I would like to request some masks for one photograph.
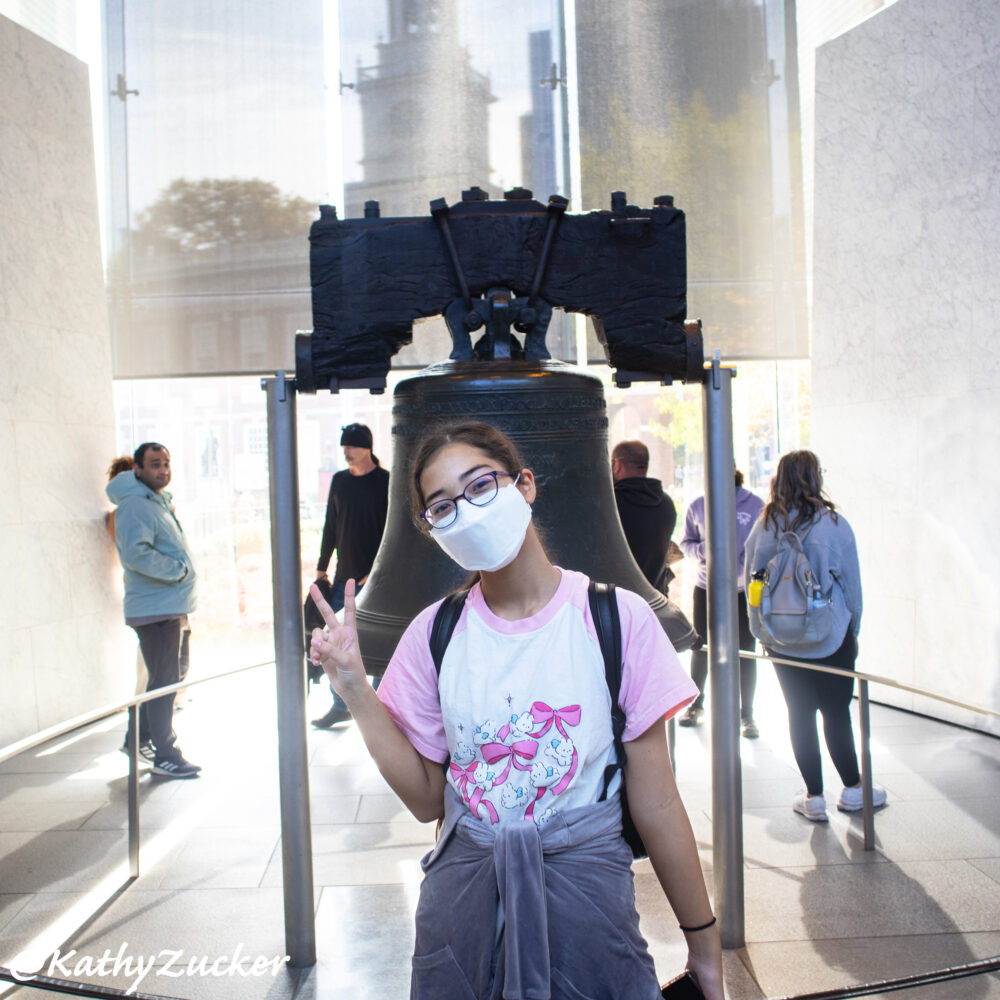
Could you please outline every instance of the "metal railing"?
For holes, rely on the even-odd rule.
[[[72,718],[0,749],[0,764],[18,755],[70,732],[127,710],[129,717],[128,751],[129,767],[128,809],[129,875],[126,886],[139,877],[139,800],[138,709],[141,704],[162,696],[259,668],[274,665],[274,659],[159,688]],[[869,681],[950,704],[980,715],[1000,718],[1000,712],[970,704],[877,675],[740,650],[739,656],[848,677],[859,682],[859,705],[865,850],[874,850],[874,815],[871,778]],[[1000,956],[966,964],[890,980],[786,997],[780,1000],[840,1000],[939,983],[1000,970]],[[141,1000],[178,1000],[161,994],[146,994],[38,975],[26,984],[9,968],[0,966],[0,981],[48,991],[101,1000],[129,996]]]
[[[875,849],[874,824],[874,812],[872,790],[870,737],[871,733],[870,714],[869,682],[883,685],[955,706],[979,715],[1000,718],[999,712],[900,682],[890,678],[858,671],[778,657],[740,649],[739,658],[762,660],[819,672],[842,676],[858,681],[859,720],[861,751],[860,767],[862,779],[862,808],[865,850],[870,851]],[[708,645],[703,645],[699,650],[708,653]]]
[[[124,711],[128,712],[127,756],[129,761],[128,796],[129,881],[139,877],[139,796],[138,791],[139,773],[139,706],[148,701],[220,679],[274,664],[274,659],[231,669],[193,680],[186,679],[175,684],[154,689],[128,699],[87,712],[0,748],[0,764],[10,759],[61,736]]]
[[[740,650],[740,658],[751,658],[845,677],[858,681],[858,702],[861,751],[860,765],[862,785],[862,809],[865,851],[875,850],[874,814],[870,741],[871,730],[870,719],[869,682],[881,684],[959,707],[977,714],[1000,718],[1000,712],[966,703],[950,697],[931,692],[882,676],[818,664]]]
[[[126,711],[128,715],[127,755],[129,762],[128,787],[128,834],[129,874],[122,888],[126,888],[139,877],[139,752],[139,706],[148,701],[251,670],[274,665],[274,659],[219,672],[203,678],[186,679],[175,684],[154,689],[128,699],[89,711],[0,748],[0,764],[63,735]],[[18,977],[12,969],[0,965],[0,981],[33,988],[91,998],[132,997],[138,1000],[178,1000],[174,998],[115,989],[33,974],[29,983]]]

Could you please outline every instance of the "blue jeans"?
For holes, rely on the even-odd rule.
[[[345,601],[345,582],[334,579],[332,583],[332,591],[329,603],[333,611],[338,613],[343,609]],[[333,699],[333,708],[347,711],[347,705],[333,689],[331,684],[331,692]],[[381,676],[373,678],[373,687],[376,691],[381,680]],[[363,585],[356,585],[356,596],[362,591]]]

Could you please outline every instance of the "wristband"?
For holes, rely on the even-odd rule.
[[[686,933],[698,932],[709,928],[717,922],[716,916],[713,916],[711,920],[701,925],[693,927],[683,926],[685,925],[679,925],[679,929]]]

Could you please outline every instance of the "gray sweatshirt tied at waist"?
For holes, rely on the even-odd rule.
[[[474,818],[450,785],[445,792],[445,820],[437,845],[421,862],[425,875],[416,914],[416,940],[412,965],[411,1000],[478,998],[488,1000],[557,1000],[582,995],[655,1000],[661,994],[652,960],[637,923],[630,851],[620,836],[621,814],[618,797],[558,814],[540,828],[530,821],[492,827]]]

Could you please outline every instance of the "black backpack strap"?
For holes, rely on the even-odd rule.
[[[443,657],[459,619],[469,592],[467,589],[450,593],[440,605],[434,617],[430,639],[430,649],[436,672],[440,676]]]
[[[621,630],[618,605],[614,585],[602,584],[591,581],[588,590],[590,610],[604,660],[606,681],[611,699],[611,712],[613,736],[616,753],[616,762],[606,767],[599,801],[605,800],[609,786],[616,772],[625,766],[625,754],[623,740],[626,718],[619,702],[622,674]]]
[[[429,645],[436,672],[439,677],[445,652],[456,627],[470,590],[462,590],[451,593],[443,600],[436,613],[433,621]],[[450,753],[441,767],[447,776],[450,759]]]

